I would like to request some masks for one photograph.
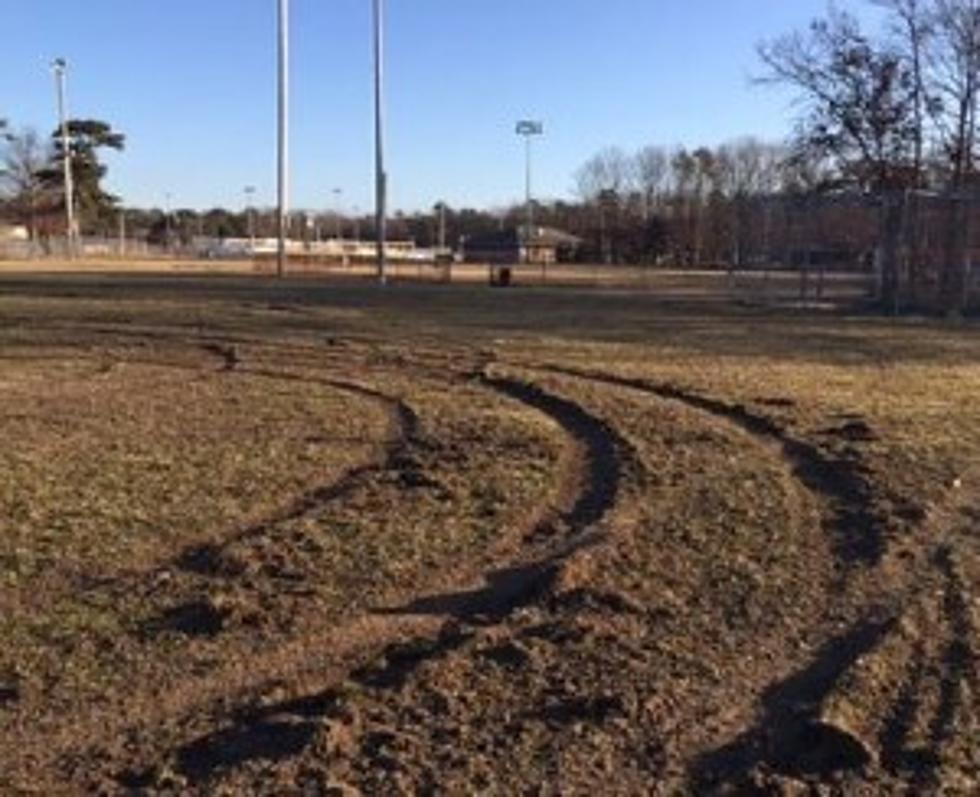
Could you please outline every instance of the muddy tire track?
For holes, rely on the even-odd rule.
[[[970,506],[980,506],[975,472],[967,478],[974,490],[949,494],[919,532],[922,554],[917,558],[901,551],[897,556],[907,560],[901,588],[888,593],[843,632],[829,639],[805,667],[769,687],[762,696],[760,716],[756,724],[730,743],[702,757],[691,765],[691,789],[703,793],[726,788],[747,789],[774,774],[810,784],[841,777],[890,784],[890,789],[934,792],[958,783],[968,794],[979,784],[975,757],[969,748],[980,730],[980,652],[975,644],[980,628],[971,605],[975,601],[966,572],[966,558],[978,555],[970,530]]]
[[[346,470],[330,482],[309,489],[278,511],[234,531],[215,534],[215,540],[187,545],[176,554],[151,570],[128,573],[119,578],[93,579],[81,586],[80,594],[84,596],[108,591],[118,595],[157,584],[176,572],[210,578],[234,579],[242,574],[241,564],[227,555],[235,546],[245,546],[270,536],[276,528],[314,514],[350,494],[370,480],[388,473],[397,473],[408,482],[419,480],[418,466],[410,454],[413,449],[424,444],[420,432],[420,423],[416,411],[404,400],[359,383],[338,379],[300,375],[266,369],[240,368],[221,368],[242,377],[248,376],[325,387],[359,396],[382,405],[389,416],[388,430],[379,455]],[[150,626],[159,630],[187,625],[179,621],[189,613],[211,614],[207,606],[168,607]],[[158,363],[126,358],[125,363],[157,367]],[[196,372],[193,367],[168,366]]]
[[[107,601],[125,601],[141,594],[159,604],[175,588],[174,575],[182,573],[207,585],[215,581],[234,583],[243,575],[240,561],[228,552],[273,538],[277,528],[323,510],[329,505],[344,498],[371,480],[395,474],[400,483],[416,485],[422,477],[419,464],[413,457],[413,449],[426,446],[417,413],[406,401],[363,384],[337,378],[305,376],[272,370],[236,368],[229,378],[256,377],[306,384],[314,384],[353,394],[384,405],[389,416],[388,429],[377,457],[351,468],[329,483],[312,488],[278,511],[230,534],[224,532],[215,535],[216,541],[188,545],[166,561],[148,570],[128,571],[108,578],[88,576],[68,584],[82,604],[104,605]],[[226,629],[227,612],[203,596],[179,602],[171,601],[156,614],[130,630],[135,639],[151,641],[162,632],[176,633],[187,637],[204,636],[213,638]],[[122,362],[140,365],[160,366],[196,373],[206,371],[203,367],[125,358]],[[17,703],[18,693],[3,682],[0,686],[0,708],[9,708]],[[118,720],[128,721],[126,716],[113,713],[104,723],[113,728]],[[67,726],[75,721],[69,716],[62,719]],[[68,748],[75,747],[72,739],[66,738]],[[189,591],[178,588],[177,594]]]
[[[481,636],[481,630],[503,622],[509,615],[546,594],[560,572],[563,563],[576,552],[601,541],[603,523],[616,502],[625,470],[633,466],[632,450],[613,428],[579,405],[528,382],[486,372],[471,375],[486,388],[540,412],[557,424],[579,453],[559,476],[559,508],[545,512],[528,528],[518,530],[523,537],[552,539],[545,554],[484,573],[482,585],[420,597],[401,606],[375,612],[373,648],[381,652],[346,672],[348,686],[341,690],[335,681],[307,695],[253,708],[244,707],[219,722],[219,729],[192,738],[151,767],[130,767],[114,776],[120,788],[148,788],[158,784],[162,773],[176,773],[179,784],[205,793],[215,779],[242,765],[257,761],[277,762],[302,754],[330,719],[342,715],[352,690],[364,700],[397,701],[400,690],[419,668],[432,665]],[[399,629],[420,619],[439,630],[435,634],[402,638]]]
[[[753,727],[691,765],[689,787],[696,793],[715,790],[723,783],[749,789],[750,781],[740,779],[763,763],[785,774],[823,776],[835,772],[859,769],[874,761],[874,751],[844,723],[837,722],[823,709],[862,659],[870,655],[892,634],[898,622],[894,599],[885,605],[862,607],[859,619],[842,632],[829,636],[804,667],[785,679],[769,685],[761,694],[759,719]],[[732,404],[672,385],[550,365],[525,367],[566,377],[634,391],[685,406],[737,426],[780,457],[796,480],[826,506],[824,525],[840,575],[839,586],[846,591],[847,576],[855,566],[872,571],[885,556],[884,523],[873,508],[874,488],[865,472],[854,463],[834,461],[815,445],[794,437],[775,421],[738,404]],[[814,630],[833,627],[835,610],[833,595],[829,593],[825,616],[814,618]],[[873,532],[862,540],[860,534],[869,529]]]
[[[395,473],[404,483],[417,484],[425,482],[411,451],[422,444],[419,420],[416,411],[402,399],[358,383],[323,377],[301,376],[274,371],[250,368],[236,370],[234,374],[324,386],[364,397],[385,407],[389,416],[389,428],[381,455],[372,460],[349,469],[335,480],[307,491],[281,510],[218,541],[188,546],[152,574],[148,583],[153,586],[175,571],[212,580],[235,581],[246,572],[242,557],[245,549],[273,544],[276,529],[303,518],[315,515],[374,479]],[[217,636],[224,628],[227,612],[206,599],[194,598],[186,602],[167,607],[142,625],[140,634],[150,637],[169,631],[189,636]]]
[[[875,488],[864,467],[858,462],[832,458],[815,445],[791,435],[773,419],[753,412],[742,404],[734,404],[668,383],[658,383],[638,378],[623,377],[605,373],[549,365],[531,367],[560,375],[630,389],[682,404],[732,423],[754,436],[773,444],[778,448],[794,475],[807,489],[823,498],[829,505],[831,512],[825,527],[831,537],[834,553],[845,570],[856,566],[873,567],[879,564],[887,549],[886,537],[887,521],[874,506]]]
[[[414,409],[402,399],[358,383],[321,377],[303,376],[266,370],[241,369],[238,374],[328,387],[354,394],[379,403],[386,407],[390,419],[388,432],[379,457],[349,469],[337,479],[307,491],[281,510],[229,536],[223,537],[220,544],[205,544],[186,548],[166,566],[203,575],[212,575],[221,572],[220,558],[223,551],[233,545],[266,535],[279,526],[315,513],[335,501],[354,491],[366,481],[385,473],[412,470],[416,467],[409,455],[411,449],[422,444],[418,416]]]

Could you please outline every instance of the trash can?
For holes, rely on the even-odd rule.
[[[491,285],[495,287],[509,287],[512,283],[512,269],[509,267],[501,267],[492,269],[490,277]]]

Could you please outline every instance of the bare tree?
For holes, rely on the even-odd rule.
[[[10,197],[10,206],[20,221],[26,224],[32,241],[37,240],[38,216],[43,190],[42,174],[48,163],[50,156],[49,149],[34,130],[25,130],[19,133],[5,133],[6,146],[3,156],[0,177]]]
[[[766,160],[771,149],[756,139],[749,137],[723,144],[718,150],[715,157],[717,187],[727,202],[728,229],[731,253],[729,261],[732,268],[742,267],[748,246],[748,239],[752,225],[751,212],[753,202],[768,191],[768,183],[773,177]]]
[[[966,304],[969,249],[970,196],[966,195],[976,176],[977,107],[980,96],[980,0],[932,0],[932,37],[929,50],[929,85],[934,96],[930,109],[937,130],[938,146],[947,159],[948,206],[945,255],[941,281],[941,293],[944,306],[949,311],[961,311]]]
[[[913,297],[922,280],[925,255],[922,228],[922,199],[919,192],[927,186],[927,172],[925,160],[929,131],[927,127],[932,114],[939,110],[932,94],[928,67],[935,29],[935,0],[871,0],[887,11],[890,31],[898,53],[905,61],[912,79],[913,145],[911,191],[907,199],[904,238],[907,255],[903,279]]]
[[[974,170],[977,140],[976,129],[978,95],[980,91],[980,0],[935,0],[934,22],[935,34],[931,50],[932,82],[937,98],[934,110],[951,170],[950,181],[953,186],[960,187]]]
[[[862,33],[856,20],[848,14],[832,8],[828,19],[813,21],[807,34],[793,33],[761,46],[759,54],[770,72],[764,80],[789,85],[797,89],[807,111],[799,124],[799,143],[835,160],[842,179],[872,192],[907,183],[915,138],[913,79],[901,56],[890,48],[877,46]]]
[[[916,82],[908,62],[893,47],[878,44],[866,37],[853,17],[832,7],[828,18],[814,21],[806,33],[792,33],[760,47],[759,53],[769,72],[768,79],[796,88],[807,109],[799,124],[799,146],[834,164],[840,183],[877,196],[882,205],[880,255],[882,282],[881,299],[888,308],[897,308],[900,286],[898,243],[905,211],[904,189],[915,185],[915,157],[917,137],[922,135],[915,122]]]
[[[664,148],[657,146],[647,146],[638,152],[635,157],[635,172],[643,200],[643,220],[647,220],[651,211],[658,206],[660,198],[668,191],[670,175],[670,157]]]
[[[614,245],[610,230],[619,226],[621,208],[635,184],[635,172],[633,163],[623,150],[617,147],[612,147],[599,152],[580,167],[575,176],[578,193],[585,202],[594,207],[597,224],[598,249],[603,260],[608,263],[614,259]]]
[[[634,171],[629,158],[623,150],[617,147],[611,147],[601,151],[588,160],[576,173],[575,177],[577,190],[581,198],[587,201],[593,201],[604,192],[610,191],[622,196],[628,191],[633,182]]]
[[[930,97],[927,71],[929,52],[933,39],[935,27],[935,12],[933,0],[872,0],[875,4],[889,12],[889,24],[896,43],[896,52],[906,61],[912,83],[912,109],[914,122],[913,141],[913,165],[916,187],[924,186],[924,160],[927,132],[926,127],[929,111],[933,106]]]

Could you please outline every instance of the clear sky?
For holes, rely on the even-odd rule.
[[[750,84],[758,69],[755,47],[759,40],[799,27],[826,8],[825,0],[388,0],[388,139],[392,206],[409,210],[429,207],[442,198],[454,206],[499,206],[523,195],[523,151],[514,134],[514,120],[528,116],[545,121],[546,135],[536,150],[536,195],[547,199],[571,195],[575,169],[598,149],[615,144],[629,150],[648,144],[713,144],[745,133],[780,140],[790,127],[792,107],[787,94]],[[128,205],[161,205],[169,192],[176,207],[241,206],[245,184],[257,185],[259,203],[273,203],[275,179],[275,0],[2,0],[3,45],[0,49],[0,116],[47,132],[55,126],[53,87],[47,64],[56,55],[69,59],[71,115],[106,119],[128,136],[126,152],[111,158],[110,186]],[[334,187],[343,189],[343,207],[369,210],[372,200],[371,0],[292,0],[293,207],[332,208]],[[864,13],[865,0],[840,0],[837,5]]]

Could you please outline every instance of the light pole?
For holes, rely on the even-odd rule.
[[[384,117],[383,113],[384,63],[384,0],[374,0],[375,124],[376,198],[377,269],[379,282],[384,286],[387,282],[386,241],[386,223],[387,177],[384,160]]]
[[[254,206],[254,196],[257,189],[253,186],[249,185],[244,188],[244,193],[246,197],[246,207],[248,231],[250,246],[250,254],[254,256],[255,244],[255,229]]]
[[[436,208],[438,212],[438,245],[441,253],[446,249],[446,206],[445,202],[441,201],[437,204]]]
[[[52,64],[56,85],[57,103],[60,131],[62,141],[63,155],[64,184],[67,230],[67,245],[69,258],[74,258],[76,251],[76,228],[74,214],[74,190],[70,140],[67,119],[66,87],[67,61],[63,58],[57,58]]]
[[[172,197],[169,192],[165,194],[165,247],[167,254],[171,253],[172,248],[171,237],[172,239],[171,216],[171,205]]]
[[[125,257],[126,249],[126,213],[125,209],[121,208],[118,215],[119,257]]]
[[[288,229],[288,136],[289,42],[289,0],[279,0],[278,5],[278,209],[278,220],[277,275],[280,279],[284,276],[286,261],[286,240]]]
[[[334,188],[332,191],[334,198],[335,232],[335,236],[338,241],[343,241],[343,234],[341,222],[341,199],[343,192],[341,188]]]
[[[525,139],[525,188],[526,210],[526,223],[524,243],[525,262],[531,262],[531,240],[533,233],[533,207],[531,190],[532,184],[532,141],[534,137],[543,135],[544,127],[542,122],[534,120],[520,120],[516,126],[516,133]]]

